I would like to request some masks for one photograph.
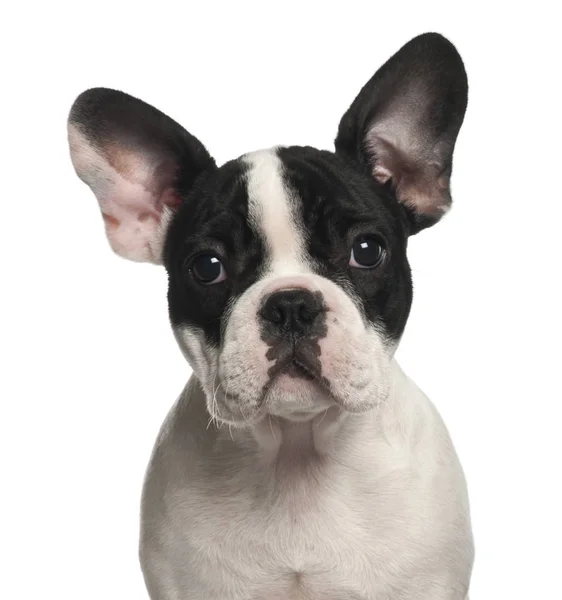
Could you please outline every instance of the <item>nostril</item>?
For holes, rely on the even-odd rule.
[[[300,306],[299,313],[299,317],[303,322],[310,323],[317,317],[320,312],[319,308],[307,306],[308,305],[304,304]]]
[[[284,323],[287,319],[286,308],[283,304],[278,302],[272,301],[272,299],[268,299],[260,312],[261,317],[265,320],[276,325],[280,325]]]
[[[314,325],[317,317],[323,310],[323,304],[321,295],[317,295],[302,289],[291,289],[277,292],[267,297],[260,313],[261,318],[275,328],[277,333],[283,335],[307,335]]]

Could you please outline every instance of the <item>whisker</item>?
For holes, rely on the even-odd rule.
[[[223,425],[219,419],[220,415],[220,411],[218,407],[217,394],[221,386],[222,382],[219,382],[218,386],[215,387],[215,383],[218,372],[217,370],[214,378],[212,387],[213,391],[213,397],[212,408],[215,415],[211,415],[211,420],[214,420],[217,428],[220,429]]]
[[[274,440],[275,442],[276,440],[275,434],[274,432],[271,421],[271,414],[268,414],[268,419],[272,436]]]
[[[230,380],[228,380],[227,383],[225,390],[225,401],[228,401],[228,387],[230,383]],[[234,443],[234,438],[232,432],[232,424],[230,423],[228,424],[229,430],[229,434],[231,438],[231,439]]]
[[[326,409],[323,414],[320,420],[317,424],[313,426],[313,428],[317,428],[319,426],[326,416],[327,413],[329,409]]]

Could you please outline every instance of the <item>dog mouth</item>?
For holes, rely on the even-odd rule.
[[[280,364],[276,364],[274,369],[270,369],[270,377],[272,380],[277,378],[282,375],[286,375],[290,377],[298,379],[299,378],[308,381],[314,381],[318,379],[319,375],[318,371],[315,367],[295,356],[290,360],[285,361]]]
[[[310,382],[315,382],[327,389],[328,383],[322,375],[322,366],[319,358],[320,350],[317,343],[307,342],[303,340],[297,340],[278,345],[268,351],[267,358],[275,360],[274,364],[268,369],[269,381],[268,387],[272,385],[278,378],[284,375],[292,378],[299,379]]]

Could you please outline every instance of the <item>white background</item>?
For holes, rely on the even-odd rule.
[[[388,57],[413,36],[433,29],[451,38],[465,60],[470,86],[469,108],[457,145],[453,177],[454,209],[442,223],[411,240],[410,255],[415,281],[415,303],[398,356],[402,365],[435,402],[450,429],[468,479],[477,549],[472,600],[561,599],[561,462],[560,241],[562,196],[560,178],[560,26],[551,3],[484,3],[379,2],[309,3],[169,3],[98,2],[34,2],[2,9],[1,62],[1,297],[0,452],[2,490],[0,494],[0,595],[2,599],[114,600],[147,598],[137,560],[138,510],[143,473],[160,423],[190,374],[167,324],[165,273],[157,267],[127,263],[110,252],[94,196],[75,176],[67,153],[65,121],[74,96],[90,86],[117,87],[158,106],[202,140],[220,163],[250,150],[277,144],[308,144],[331,149],[339,119],[363,84]]]

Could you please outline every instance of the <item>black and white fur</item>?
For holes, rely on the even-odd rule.
[[[309,147],[279,147],[250,153],[218,167],[203,145],[169,117],[137,99],[110,89],[90,89],[77,98],[68,120],[72,161],[78,174],[96,193],[112,249],[128,259],[164,264],[169,276],[169,314],[175,336],[194,373],[161,430],[146,477],[142,511],[141,563],[152,600],[465,600],[474,556],[465,480],[449,436],[433,405],[397,365],[394,355],[411,307],[412,287],[406,252],[408,237],[438,221],[451,205],[450,184],[453,150],[467,104],[467,79],[461,59],[452,44],[438,34],[424,34],[407,43],[366,84],[340,122],[334,153]],[[369,265],[359,264],[354,254],[364,248],[379,254]],[[197,261],[217,275],[212,281],[202,276]]]

